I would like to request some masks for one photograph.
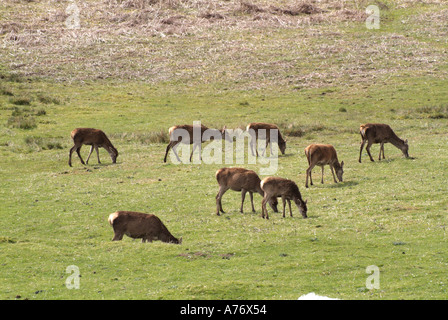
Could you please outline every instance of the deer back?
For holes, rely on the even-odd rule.
[[[179,243],[179,239],[175,238],[168,230],[161,220],[156,215],[130,211],[117,211],[109,216],[109,223],[115,228],[113,229],[123,233],[132,238],[142,238],[147,237],[160,240],[166,242],[170,242]]]
[[[294,197],[299,197],[301,198],[299,190],[297,185],[291,180],[286,179],[277,177],[269,177],[264,179],[261,183],[261,187],[264,192],[271,196],[279,197],[284,196],[291,200]]]
[[[378,143],[387,142],[392,139],[398,139],[398,138],[390,126],[386,124],[372,123],[368,123],[360,126],[360,132],[363,138],[367,139],[373,143]]]
[[[260,185],[260,179],[254,171],[242,168],[222,168],[217,171],[216,176],[218,183],[221,185],[227,186],[233,190],[239,191],[243,189],[253,192],[257,192],[263,195]]]
[[[309,164],[319,165],[334,164],[340,165],[339,164],[335,148],[332,145],[312,144],[305,149],[305,153],[307,157]]]

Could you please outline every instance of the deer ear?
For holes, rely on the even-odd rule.
[[[306,205],[308,200],[308,199],[307,198],[304,202]]]
[[[405,142],[405,144],[408,144],[408,139],[406,139]]]
[[[345,166],[344,165],[344,161],[341,162],[341,167]]]

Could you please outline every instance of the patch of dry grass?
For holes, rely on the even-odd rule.
[[[79,9],[80,29],[67,29],[65,22],[70,15],[65,11],[70,2],[51,0],[35,1],[5,0],[1,10],[0,33],[0,61],[10,73],[28,77],[41,77],[61,81],[87,81],[99,79],[134,80],[156,84],[167,82],[191,85],[220,83],[224,87],[236,87],[246,89],[259,89],[271,87],[318,87],[342,82],[349,84],[383,79],[392,73],[425,75],[438,73],[446,78],[446,72],[440,74],[439,67],[446,52],[443,47],[435,48],[427,42],[399,33],[366,32],[347,34],[344,28],[362,25],[366,17],[365,11],[368,1],[294,1],[290,0],[278,1],[247,0],[231,1],[189,0],[105,0],[75,1]],[[409,18],[417,28],[413,32],[417,35],[429,35],[441,20],[446,21],[448,10],[431,10]],[[409,7],[423,2],[401,0],[396,6]],[[377,4],[385,10],[390,10],[390,2],[377,0]],[[446,29],[442,25],[437,34],[441,39],[446,35]],[[423,3],[435,3],[428,0]]]

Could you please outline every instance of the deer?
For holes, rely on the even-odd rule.
[[[190,163],[195,149],[199,146],[204,142],[208,140],[214,140],[215,136],[219,136],[222,140],[222,138],[231,139],[226,136],[226,127],[224,126],[222,130],[210,129],[202,124],[200,127],[200,137],[195,137],[194,133],[195,129],[199,131],[199,127],[195,125],[176,125],[169,128],[170,143],[167,145],[164,161],[166,163],[168,152],[172,148],[175,155],[178,161],[181,162],[181,161],[176,151],[177,145],[181,142],[185,144],[193,144],[193,149],[190,156]],[[199,155],[200,160],[202,155]]]
[[[71,161],[72,153],[76,150],[77,153],[83,165],[87,164],[94,149],[96,150],[98,161],[100,164],[99,152],[98,148],[103,147],[109,154],[111,158],[113,163],[116,163],[116,159],[118,156],[118,151],[112,144],[104,132],[98,129],[88,128],[75,128],[71,133],[71,137],[74,143],[74,145],[70,150],[68,163],[71,168],[72,164]],[[90,152],[85,163],[81,157],[80,150],[82,145],[90,145],[91,147]]]
[[[321,183],[324,184],[324,166],[329,165],[333,176],[334,182],[338,183],[335,176],[335,172],[336,170],[336,175],[340,182],[344,181],[343,180],[343,171],[344,161],[339,163],[337,155],[335,148],[331,145],[327,144],[311,144],[305,148],[305,154],[307,158],[309,166],[306,172],[306,182],[305,187],[308,188],[308,177],[309,177],[311,185],[313,185],[311,174],[312,174],[312,170],[316,165],[321,166],[322,170],[322,174]]]
[[[264,192],[264,196],[262,202],[262,218],[270,219],[266,207],[266,203],[272,199],[278,197],[282,197],[283,209],[283,218],[285,218],[286,205],[286,201],[288,201],[290,215],[292,218],[291,199],[295,203],[301,213],[303,218],[307,218],[307,200],[303,201],[301,194],[297,185],[294,181],[288,179],[277,177],[268,177],[263,179],[260,184],[261,188]]]
[[[261,188],[260,184],[261,180],[257,174],[254,171],[243,168],[222,168],[217,170],[215,176],[219,185],[219,190],[216,196],[217,214],[219,217],[220,213],[225,213],[223,210],[221,200],[225,192],[230,189],[234,191],[241,191],[241,203],[240,212],[243,213],[243,206],[246,193],[249,192],[252,209],[252,212],[255,212],[253,200],[253,193],[258,193],[262,196],[264,196],[264,192]],[[277,206],[278,202],[276,197],[269,201],[270,206],[274,212],[278,212]]]
[[[286,146],[286,140],[284,140],[277,125],[273,124],[265,123],[258,123],[254,122],[247,125],[246,130],[251,135],[250,146],[251,151],[253,156],[255,156],[254,151],[254,145],[255,147],[256,154],[258,158],[257,140],[260,138],[266,140],[266,146],[262,153],[263,157],[268,145],[270,145],[271,156],[272,154],[271,129],[275,129],[278,133],[277,138],[277,142],[280,150],[283,155],[285,154]],[[257,131],[261,129],[266,130],[266,136],[264,137],[259,135],[259,131]]]
[[[390,126],[386,124],[372,123],[368,123],[360,125],[360,134],[362,139],[359,158],[359,163],[361,163],[362,150],[366,142],[367,142],[366,150],[369,156],[371,161],[374,162],[374,160],[371,155],[370,150],[371,145],[379,143],[380,145],[380,151],[378,159],[380,162],[382,154],[382,159],[385,159],[384,152],[384,144],[389,142],[390,143],[402,151],[403,155],[407,158],[409,158],[408,150],[409,148],[407,139],[405,140],[400,139],[394,132]]]
[[[157,240],[168,243],[181,244],[182,242],[182,237],[178,239],[171,234],[161,220],[156,216],[157,215],[131,211],[117,211],[109,215],[108,220],[109,224],[113,227],[114,233],[113,241],[117,241],[122,240],[124,234],[135,239],[140,238],[142,239],[142,243]]]

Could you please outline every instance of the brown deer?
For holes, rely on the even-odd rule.
[[[217,171],[215,175],[219,185],[219,190],[216,196],[217,214],[219,217],[220,213],[224,213],[221,201],[222,197],[227,190],[241,191],[241,205],[240,212],[243,213],[243,206],[246,193],[249,192],[253,212],[255,212],[253,201],[253,192],[259,193],[263,197],[264,193],[260,185],[261,181],[259,177],[254,171],[241,168],[222,168]],[[276,197],[269,201],[269,204],[274,212],[278,212],[277,206],[278,202]]]
[[[193,149],[190,156],[190,163],[195,149],[199,146],[204,142],[208,140],[213,140],[216,136],[220,136],[222,140],[222,138],[226,138],[226,126],[221,130],[214,129],[210,129],[203,125],[199,126],[193,125],[177,125],[169,128],[170,142],[167,147],[164,159],[164,162],[166,162],[168,153],[171,147],[178,161],[181,162],[181,161],[176,151],[177,145],[181,142],[185,144],[193,144]],[[196,130],[200,131],[200,136],[196,137],[194,133]],[[201,160],[201,153],[199,156]]]
[[[305,154],[307,158],[309,166],[306,172],[306,182],[305,187],[308,188],[308,178],[309,176],[311,185],[313,185],[311,174],[312,174],[312,170],[316,165],[321,166],[322,170],[322,175],[321,182],[323,185],[324,181],[323,179],[324,173],[324,166],[329,165],[333,176],[334,182],[337,183],[334,171],[336,171],[336,175],[340,182],[344,181],[343,180],[343,168],[344,162],[339,163],[337,155],[335,148],[331,145],[317,144],[311,144],[305,148]]]
[[[263,151],[262,156],[264,154],[269,144],[270,144],[270,150],[272,155],[271,131],[273,129],[277,130],[278,134],[277,138],[277,142],[280,150],[282,154],[285,154],[286,146],[286,140],[284,140],[277,125],[273,124],[265,123],[249,123],[246,128],[246,131],[251,135],[250,146],[251,151],[253,156],[255,154],[253,150],[255,145],[256,154],[258,157],[257,139],[266,139],[266,145]],[[260,129],[266,130],[266,135],[264,136],[259,134]]]
[[[141,238],[143,242],[151,242],[154,240],[160,240],[163,242],[181,244],[182,242],[182,238],[177,239],[170,233],[166,227],[158,217],[152,214],[129,211],[118,211],[109,215],[108,220],[109,224],[113,227],[114,233],[113,241],[122,240],[124,234],[132,238]]]
[[[288,202],[290,212],[290,216],[292,217],[291,202],[289,201],[293,200],[303,217],[303,218],[307,218],[307,201],[303,201],[298,187],[296,183],[291,180],[286,179],[278,177],[267,177],[261,181],[261,187],[264,192],[264,196],[262,202],[262,218],[269,219],[268,213],[266,207],[266,203],[273,198],[280,197],[282,198],[283,206],[283,217],[285,217],[286,203],[286,199]]]
[[[100,164],[99,152],[98,148],[103,147],[109,153],[113,163],[116,163],[116,159],[118,156],[118,151],[112,144],[104,132],[98,129],[88,128],[76,128],[71,133],[71,137],[75,145],[70,149],[68,166],[72,166],[71,161],[72,154],[75,149],[82,163],[83,164],[87,164],[92,153],[94,148],[96,150],[98,161]],[[87,158],[85,163],[82,158],[80,152],[82,145],[91,145],[90,153]]]
[[[402,151],[403,155],[407,158],[409,158],[408,150],[409,148],[407,139],[405,140],[400,139],[394,132],[388,124],[367,123],[360,126],[360,132],[362,139],[360,150],[359,162],[361,163],[361,157],[363,148],[366,142],[367,142],[366,150],[369,156],[371,161],[375,161],[374,160],[371,155],[370,150],[371,145],[374,144],[380,143],[380,151],[379,155],[378,160],[381,160],[381,153],[383,159],[385,159],[384,152],[384,144],[389,142]]]

